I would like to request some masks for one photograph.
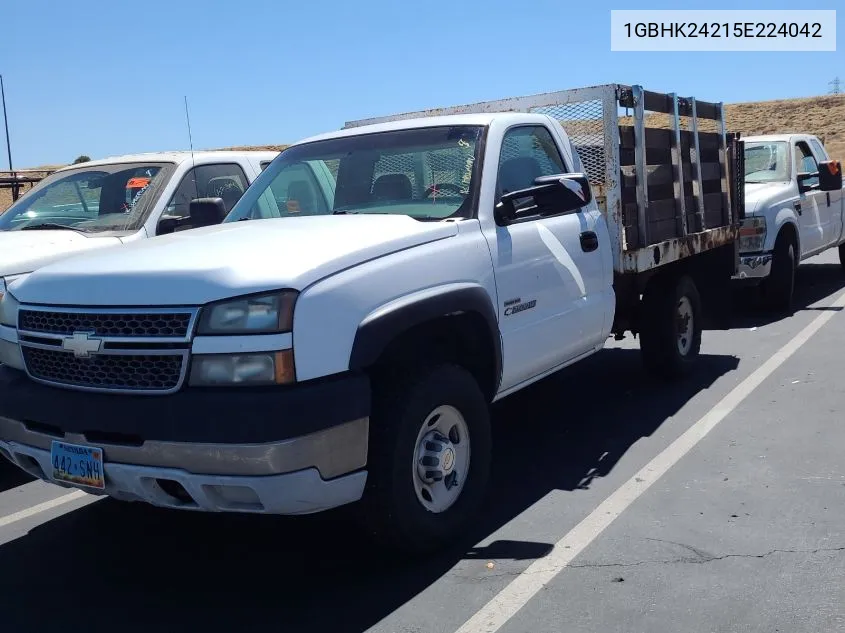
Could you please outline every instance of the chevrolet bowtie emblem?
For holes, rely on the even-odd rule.
[[[98,338],[91,338],[92,332],[74,332],[72,336],[65,338],[62,342],[62,348],[68,351],[72,351],[76,357],[88,357],[92,353],[98,352],[101,348],[102,344],[102,340]]]

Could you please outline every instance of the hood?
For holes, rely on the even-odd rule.
[[[28,273],[40,267],[75,254],[102,247],[121,244],[120,238],[108,236],[84,235],[78,232],[69,230],[44,230],[18,231],[0,231],[0,276]]]
[[[107,251],[79,256],[37,270],[9,288],[21,302],[59,305],[196,305],[241,295],[284,288],[302,289],[320,279],[354,265],[398,251],[455,235],[458,227],[452,222],[421,222],[406,216],[376,215],[337,215],[242,221],[195,229],[140,241]]]
[[[793,197],[797,197],[797,190],[794,189],[791,182],[775,182],[771,183],[754,183],[746,184],[744,188],[746,216],[753,215],[758,211],[762,212],[768,207],[783,203],[790,204]]]

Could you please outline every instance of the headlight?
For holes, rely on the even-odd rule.
[[[17,326],[17,321],[18,307],[19,303],[13,295],[7,292],[5,280],[0,277],[0,324],[12,327]]]
[[[751,217],[743,219],[739,233],[740,237],[739,246],[741,252],[757,252],[763,250],[766,237],[766,222],[764,217]]]
[[[198,328],[198,335],[220,334],[250,334],[283,333],[292,331],[294,304],[299,293],[295,291],[282,291],[230,300],[207,306],[202,311]]]
[[[281,351],[243,354],[197,355],[193,356],[190,379],[190,386],[254,386],[287,384],[295,381],[295,373],[292,349]]]

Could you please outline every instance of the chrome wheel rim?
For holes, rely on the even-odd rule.
[[[692,347],[694,330],[694,319],[692,306],[688,297],[684,296],[679,301],[676,308],[677,328],[677,345],[679,353],[685,357],[690,351]]]
[[[415,446],[412,474],[417,499],[426,510],[435,513],[444,512],[456,502],[464,487],[469,469],[470,457],[470,437],[465,419],[457,409],[451,406],[444,405],[436,408],[426,417],[419,431]]]

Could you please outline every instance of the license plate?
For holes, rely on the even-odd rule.
[[[53,440],[51,450],[52,473],[53,480],[66,482],[77,485],[101,489],[105,488],[103,461],[103,453],[101,448],[97,448],[66,443]]]

